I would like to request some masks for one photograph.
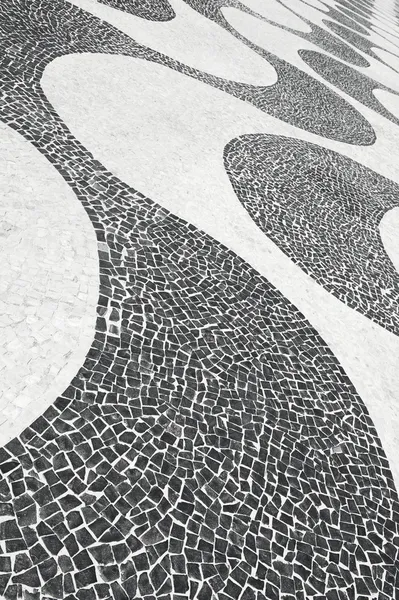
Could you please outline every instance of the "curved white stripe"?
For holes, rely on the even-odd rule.
[[[399,57],[389,52],[385,51],[381,48],[373,47],[372,50],[384,61],[394,69],[399,72]]]
[[[395,267],[399,271],[399,207],[393,209],[385,214],[380,224],[380,231],[382,240],[386,251]]]
[[[368,40],[382,49],[392,53],[398,56],[399,50],[399,41],[396,36],[391,35],[387,32],[383,32],[382,36],[373,25]]]
[[[242,35],[260,47],[269,51],[289,62],[318,80],[329,86],[327,82],[315,73],[298,55],[298,49],[310,49],[324,54],[328,54],[318,46],[305,40],[294,34],[281,29],[245,13],[238,9],[229,7],[222,9],[223,15],[232,26]],[[389,67],[384,65],[378,60],[359,52],[371,65],[366,68],[361,68],[350,65],[354,70],[366,75],[399,91],[399,75]]]
[[[372,91],[374,95],[384,107],[399,119],[399,95],[393,94],[387,91],[379,89],[376,89]]]
[[[273,85],[277,79],[277,75],[273,67],[249,48],[244,46],[226,31],[216,24],[207,19],[191,8],[182,0],[169,0],[176,14],[175,18],[167,22],[152,22],[130,14],[90,0],[72,0],[74,4],[107,21],[141,44],[165,54],[192,67],[226,79],[257,85]]]
[[[269,0],[265,3],[264,0],[242,0],[242,3],[255,12],[279,24],[284,25],[293,29],[307,33],[311,31],[310,26],[290,10],[275,0]],[[297,6],[298,11],[299,6]]]
[[[327,12],[328,10],[327,6],[322,2],[318,0],[306,0],[306,2],[301,2],[301,0],[299,0],[300,6],[308,4],[315,8],[324,12]]]
[[[94,230],[84,209],[64,180],[40,153],[17,133],[3,125],[0,129],[0,187],[1,191],[0,248],[1,261],[0,298],[0,444],[4,444],[39,417],[66,388],[82,364],[93,341],[99,281],[97,246]]]

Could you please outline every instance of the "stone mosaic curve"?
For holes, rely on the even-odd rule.
[[[227,29],[272,65],[277,72],[278,80],[273,86],[256,86],[225,80],[189,67],[154,51],[148,52],[148,56],[142,56],[147,50],[143,47],[132,46],[132,41],[118,32],[119,39],[117,43],[125,48],[118,48],[119,53],[146,58],[172,68],[252,104],[264,112],[293,125],[324,137],[352,144],[369,145],[375,142],[375,133],[368,121],[352,106],[337,94],[312,77],[275,55],[262,49],[246,40],[231,28],[219,11],[217,24],[227,24]],[[98,43],[90,38],[91,51],[104,52],[114,52],[114,49]]]
[[[339,12],[350,18],[352,23],[351,27],[353,28],[353,23],[355,18],[367,32],[368,38],[373,32],[372,26],[373,24],[371,18],[365,16],[361,13],[354,14],[353,9],[348,9],[348,3],[339,3]],[[383,37],[386,41],[390,41],[386,36],[387,34],[392,35],[392,30],[388,31],[385,25],[379,22],[378,25],[379,35]],[[335,16],[335,20],[339,20]],[[345,24],[342,20],[342,24],[345,25]],[[360,33],[359,29],[357,32]]]
[[[380,236],[379,225],[385,213],[399,205],[399,188],[397,184],[379,175],[370,169],[338,153],[301,140],[262,134],[253,134],[232,140],[226,147],[224,153],[225,168],[236,194],[258,226],[288,255],[319,283],[348,305],[397,335],[399,331],[399,314],[395,308],[399,290],[399,276],[385,250]],[[306,163],[298,158],[304,154],[307,158]]]
[[[100,295],[95,338],[85,362],[65,392],[19,436],[0,449],[0,595],[7,600],[187,599],[304,600],[309,597],[343,600],[378,595],[379,600],[389,600],[395,595],[399,541],[399,504],[388,463],[366,407],[326,343],[298,310],[277,290],[236,255],[210,237],[165,210],[109,173],[71,134],[42,93],[39,79],[46,63],[67,52],[94,51],[128,53],[172,67],[247,100],[244,89],[184,67],[127,39],[112,28],[64,2],[20,1],[0,6],[6,48],[2,58],[0,118],[39,150],[67,181],[87,212],[97,235],[100,266]],[[365,119],[357,118],[350,141],[371,143]],[[276,113],[276,98],[248,99],[283,119],[285,112]],[[312,131],[311,123],[294,117],[290,119]],[[287,65],[278,74],[293,74]],[[29,35],[29,24],[38,38]]]
[[[364,23],[364,20],[371,20],[371,9],[361,5],[359,2],[355,3],[348,2],[347,0],[337,0],[337,4],[340,9],[345,8],[351,11],[351,14],[354,14],[355,17],[361,19],[360,23]]]
[[[327,30],[310,21],[298,13],[292,12],[301,18],[301,20],[309,26],[311,30],[309,33],[301,31],[273,21],[254,11],[238,0],[183,0],[190,6],[204,16],[213,20],[229,30],[235,35],[237,35],[224,18],[221,9],[228,7],[236,8],[269,23],[294,34],[300,38],[315,44],[324,50],[354,65],[365,67],[369,66],[368,61],[352,47],[339,38],[333,35]],[[276,0],[280,4],[289,10],[284,4]]]
[[[287,26],[273,22],[270,18],[258,14],[244,6],[237,0],[233,0],[228,4],[221,0],[221,6],[233,6],[291,33],[317,46],[322,50],[331,54],[335,57],[352,65],[360,67],[368,67],[370,64],[364,56],[357,51],[360,51],[388,65],[386,61],[372,49],[376,47],[380,48],[379,44],[367,39],[372,31],[371,27],[365,19],[360,16],[356,16],[361,23],[355,21],[353,12],[357,7],[351,4],[351,13],[344,8],[348,5],[344,2],[338,11],[332,5],[326,5],[327,12],[322,15],[330,18],[320,20],[328,29],[324,28],[308,19],[300,13],[300,7],[296,12],[292,6],[285,7],[309,25],[311,32],[299,31]],[[199,0],[184,0],[196,3],[203,6],[203,2]],[[285,6],[280,0],[276,0],[280,5]],[[330,31],[337,35],[332,35]]]
[[[36,120],[25,122],[27,140],[34,133],[39,148],[66,179],[84,205],[96,229],[100,256],[100,299],[95,340],[84,365],[62,396],[18,438],[7,444],[0,454],[2,512],[7,518],[0,531],[5,547],[0,585],[7,598],[17,598],[21,590],[40,589],[36,597],[67,598],[129,598],[172,594],[203,598],[217,594],[235,598],[241,585],[247,597],[269,598],[285,592],[301,599],[334,587],[385,590],[391,569],[382,556],[396,554],[397,498],[387,462],[366,409],[326,344],[287,300],[234,254],[114,178],[75,141],[42,98]],[[382,564],[376,576],[357,576],[360,565],[369,554]],[[50,147],[43,139],[51,124],[52,137]],[[330,567],[337,553],[343,569]],[[347,562],[351,551],[357,549],[354,563]],[[39,98],[31,98],[30,115]],[[370,522],[375,523],[373,532],[365,532]]]
[[[370,62],[354,48],[345,41],[331,34],[329,30],[322,27],[304,16],[300,14],[300,8],[296,13],[291,6],[286,8],[301,18],[310,28],[310,32],[304,32],[293,29],[285,25],[277,24],[267,17],[258,15],[262,20],[266,21],[294,34],[300,38],[314,44],[330,54],[355,66],[362,67],[368,67]],[[328,12],[322,14],[331,18],[335,18],[341,14],[328,5]],[[279,0],[275,0],[280,4],[286,6]],[[225,2],[221,3],[225,6]],[[239,4],[235,5],[239,8]]]
[[[385,61],[373,51],[373,47],[380,47],[379,45],[373,42],[365,37],[339,23],[327,20],[322,20],[328,28],[340,38],[344,40],[359,50],[370,56],[371,56],[384,63]]]
[[[27,28],[27,24],[22,21],[20,13],[15,14],[15,23],[18,29],[9,36],[27,36],[28,40],[18,40],[28,54],[23,60],[25,64],[30,60],[42,72],[46,64],[58,56],[73,52],[99,52],[124,54],[156,62],[176,70],[252,104],[264,112],[305,130],[332,139],[351,144],[370,145],[375,141],[375,133],[368,121],[351,105],[337,94],[312,77],[283,60],[245,40],[247,44],[272,64],[278,74],[278,80],[275,85],[265,87],[229,81],[197,70],[139,44],[112,26],[90,14],[65,4],[65,9],[57,14],[63,24],[62,37],[62,44],[48,45],[45,51],[41,49],[42,56],[36,53],[34,38]],[[52,22],[40,24],[34,35],[38,36],[36,43],[43,43],[47,37],[60,35],[54,30]],[[13,62],[21,62],[20,56],[13,58],[14,52],[19,56],[20,50],[11,45],[6,54],[5,65],[11,70],[15,68]],[[81,35],[77,40],[73,31],[73,27],[80,27]],[[11,10],[7,17],[11,23],[14,16]],[[33,76],[29,73],[28,80]]]
[[[351,67],[333,58],[321,53],[310,50],[299,50],[298,54],[306,64],[310,66],[313,70],[326,80],[356,100],[387,118],[398,126],[399,121],[397,117],[390,112],[376,97],[373,93],[373,90],[377,89],[390,92],[391,94],[398,95],[395,91],[388,87],[357,71]]]
[[[334,9],[333,7],[330,7],[327,16],[342,25],[349,29],[353,30],[357,33],[367,37],[369,33],[367,25],[361,17],[360,17],[355,20],[354,16]]]
[[[0,291],[1,336],[0,341],[0,444],[6,443],[43,412],[43,406],[51,404],[55,396],[63,391],[81,365],[92,343],[95,330],[96,310],[98,299],[98,257],[96,240],[92,226],[83,208],[67,184],[40,153],[19,134],[3,125],[0,129],[0,160],[2,167],[0,174],[1,204],[0,253],[2,261]]]
[[[168,0],[100,0],[100,2],[109,6],[129,13],[136,16],[153,21],[169,21],[175,17],[175,13]]]
[[[366,39],[374,32],[372,28],[372,23],[369,10],[369,15],[366,17],[364,12],[360,10],[352,3],[348,3],[344,0],[341,2],[337,2],[337,9],[330,5],[328,5],[328,11],[322,15],[330,18],[328,19],[334,19],[330,23],[335,21],[338,25],[342,26],[348,30],[353,30],[355,34],[359,34],[365,38],[365,42],[368,46],[370,41]],[[385,27],[379,22],[379,35],[385,39],[385,41],[389,41],[388,37],[385,36],[389,33]],[[347,43],[352,44],[350,36],[346,41]],[[324,19],[322,22],[329,27],[328,22]],[[358,50],[363,50],[363,44],[362,47],[356,46]],[[343,59],[343,56],[336,56],[339,58]],[[369,56],[376,56],[374,53]],[[371,44],[370,47],[374,45],[376,44]]]

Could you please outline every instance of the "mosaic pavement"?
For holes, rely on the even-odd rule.
[[[13,600],[399,600],[399,288],[399,4],[389,0],[4,0],[0,3],[0,152],[2,277],[0,287],[0,599]]]

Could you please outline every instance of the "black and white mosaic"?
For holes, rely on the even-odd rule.
[[[333,100],[332,91],[328,89],[328,98],[326,94],[327,88],[322,89],[320,83],[293,65],[253,43],[234,29],[222,14],[221,8],[228,6],[240,9],[251,14],[256,14],[237,0],[183,0],[204,16],[214,21],[224,28],[267,60],[276,70],[278,74],[278,82],[273,86],[259,90],[262,95],[262,101],[274,108],[273,112],[267,111],[274,116],[296,126],[331,139],[364,145],[372,144],[375,138],[367,121],[359,123],[360,116],[357,112],[354,123],[350,124],[351,116],[343,106],[338,106],[342,99],[338,96]],[[324,49],[337,55],[342,56],[351,63],[361,66],[368,66],[368,62],[358,55],[349,47],[339,42],[336,38],[331,39],[326,31],[313,26],[314,32],[308,40],[320,45]],[[245,97],[259,107],[259,100],[255,103],[251,98]],[[294,32],[300,36],[306,36],[301,32]],[[282,26],[283,29],[291,30],[290,28]]]
[[[73,52],[99,52],[132,56],[162,64],[250,103],[264,112],[307,131],[332,139],[352,144],[369,145],[375,141],[374,130],[366,119],[353,107],[337,94],[318,81],[271,53],[256,47],[256,51],[275,67],[279,78],[275,85],[264,87],[225,80],[194,69],[157,52],[142,46],[107,23],[98,19],[87,13],[59,0],[57,14],[58,27],[51,19],[41,22],[39,15],[30,7],[31,19],[37,28],[29,27],[29,21],[25,21],[25,15],[16,8],[4,6],[6,13],[5,34],[12,26],[17,28],[4,43],[7,48],[15,36],[20,44],[13,44],[6,52],[7,78],[18,67],[23,69],[21,62],[32,71],[32,64],[36,65],[35,73],[29,73],[27,80],[37,81],[45,66],[56,57]],[[40,54],[35,52],[39,44]],[[28,56],[23,55],[22,51],[29,52]],[[75,36],[78,28],[81,35]],[[246,40],[250,47],[255,46]]]
[[[359,67],[368,67],[370,62],[355,49],[336,36],[332,35],[330,31],[311,21],[301,14],[300,6],[293,13],[300,17],[302,21],[308,25],[310,31],[302,31],[281,23],[277,23],[263,14],[262,15],[250,9],[237,0],[230,0],[229,2],[219,1],[219,9],[226,6],[232,6],[257,17],[262,20],[277,26],[286,31],[293,33],[300,38],[314,44],[334,56]],[[204,11],[204,7],[205,3],[194,0],[184,0],[199,10],[200,5],[203,12],[216,20],[220,21],[220,12],[215,12],[211,13],[209,9]],[[335,18],[337,14],[341,17],[340,13],[329,7],[328,14]],[[209,2],[209,6],[215,6],[215,2]],[[275,0],[279,5],[284,6],[279,0]]]
[[[381,42],[376,42],[369,38],[377,26],[378,33],[382,40],[389,41],[392,36],[384,25],[380,23],[375,23],[370,17],[372,11],[363,5],[358,6],[354,3],[349,3],[344,0],[341,1],[337,5],[338,10],[332,7],[328,8],[328,17],[333,19],[333,22],[329,19],[323,21],[330,29],[348,43],[369,55],[378,58],[378,55],[373,51],[373,47],[379,46]]]
[[[352,105],[318,81],[269,52],[256,48],[277,70],[278,82],[270,88],[237,83],[203,73],[139,44],[104,21],[63,0],[4,0],[0,7],[1,48],[0,117],[4,124],[18,132],[52,164],[81,202],[95,230],[98,247],[100,284],[94,340],[85,361],[63,394],[23,432],[0,449],[0,597],[9,600],[230,600],[391,600],[399,595],[399,503],[390,468],[367,408],[331,349],[303,314],[286,297],[240,257],[208,235],[169,212],[113,175],[73,136],[42,92],[40,78],[47,64],[64,53],[115,53],[159,63],[252,104],[262,111],[304,131],[349,144],[370,145],[376,139],[371,125]],[[328,288],[329,269],[339,257],[346,270],[337,296],[394,332],[396,326],[395,297],[397,280],[379,241],[377,227],[383,213],[397,204],[397,184],[342,156],[310,144],[277,136],[254,135],[232,140],[225,152],[226,168],[238,196],[251,214],[255,202],[262,223],[274,218],[270,238],[277,232],[294,261],[306,260],[306,267]],[[106,3],[164,27],[169,3]],[[273,214],[269,216],[262,194],[266,191]],[[356,261],[347,236],[356,247]]]
[[[371,19],[372,11],[370,6],[366,6],[364,3],[358,2],[349,2],[346,0],[337,0],[337,7],[340,11],[345,13],[352,18],[355,18],[356,22],[360,23],[364,26],[367,26],[367,24],[371,23]]]
[[[356,32],[369,37],[373,32],[373,26],[378,29],[378,33],[384,40],[389,41],[392,36],[392,30],[388,31],[385,25],[379,22],[377,26],[375,25],[370,17],[371,11],[368,11],[368,16],[366,16],[365,9],[360,10],[343,0],[342,2],[337,2],[339,10],[335,10],[330,7],[329,10],[329,15],[335,20],[343,25],[355,30]],[[342,17],[349,17],[348,22]]]
[[[376,52],[372,49],[379,46],[376,43],[370,40],[349,28],[342,25],[329,20],[325,20],[325,24],[329,27],[330,30],[342,39],[366,54],[378,59],[380,58]]]
[[[352,14],[347,12],[336,10],[334,8],[330,7],[328,11],[328,16],[347,28],[351,29],[360,34],[364,36],[368,36],[369,34],[370,23],[361,17],[357,18]]]
[[[385,213],[399,205],[399,186],[371,170],[337,153],[303,141],[277,136],[254,134],[233,140],[226,146],[224,154],[225,166],[235,192],[258,226],[287,254],[318,282],[345,303],[394,333],[399,335],[399,316],[395,301],[399,293],[399,275],[385,251],[380,234],[379,225]]]
[[[389,88],[361,73],[349,66],[322,53],[306,50],[299,50],[300,57],[317,73],[326,80],[353,98],[361,102],[368,107],[376,111],[397,125],[399,122],[398,118],[386,109],[373,93],[376,89],[396,94],[395,91]]]
[[[64,598],[109,597],[116,598],[155,597],[237,598],[242,589],[248,598],[327,596],[344,598],[349,590],[380,592],[382,599],[393,587],[394,560],[397,555],[397,500],[387,463],[367,411],[325,343],[293,306],[238,258],[206,236],[184,224],[106,173],[72,140],[68,140],[70,183],[86,206],[96,228],[100,250],[100,298],[95,340],[84,365],[63,395],[16,440],[6,445],[1,455],[3,514],[8,516],[2,531],[5,543],[3,584],[10,599],[23,591],[38,588],[37,597]]]
[[[100,0],[101,3],[106,4],[112,7],[151,21],[168,21],[174,18],[175,14],[171,6],[167,0]]]

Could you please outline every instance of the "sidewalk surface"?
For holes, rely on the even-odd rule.
[[[389,0],[1,0],[0,11],[0,600],[399,600],[399,195],[399,3]]]

